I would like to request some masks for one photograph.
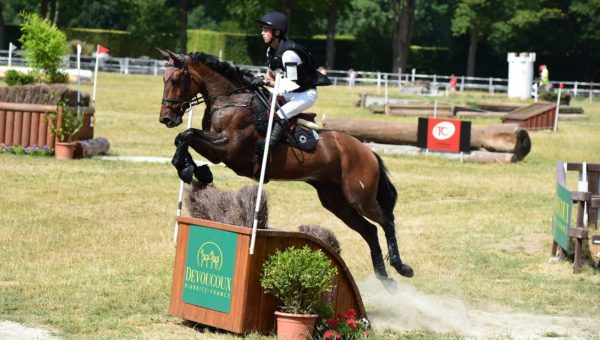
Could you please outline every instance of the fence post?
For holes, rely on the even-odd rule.
[[[127,56],[125,59],[125,68],[124,72],[125,74],[129,74],[129,59]]]
[[[493,80],[491,76],[489,79],[489,85],[488,92],[489,94],[493,94]]]
[[[576,97],[578,92],[578,83],[576,80],[574,84],[574,88],[573,92],[575,93],[573,93],[574,97]]]
[[[590,85],[589,97],[589,101],[590,105],[592,103],[593,93],[593,82],[591,82]]]
[[[414,67],[412,70],[412,78],[411,80],[414,85],[415,80],[416,70]]]
[[[461,79],[460,92],[464,92],[464,88],[465,76],[461,76]]]
[[[154,75],[155,77],[158,73],[158,61],[156,60],[154,60]]]
[[[381,72],[378,71],[377,74],[377,91],[378,95],[380,93],[381,77]]]
[[[386,73],[384,76],[384,87],[385,105],[389,104],[388,103],[388,76]]]
[[[437,86],[437,76],[435,73],[433,76],[433,86]]]

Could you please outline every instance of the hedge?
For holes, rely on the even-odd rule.
[[[195,29],[189,29],[188,34],[188,41],[187,48],[189,52],[200,51],[217,56],[222,52],[222,58],[236,64],[249,65],[264,65],[266,48],[259,34],[229,33]],[[334,68],[341,70],[353,68],[357,70],[391,71],[392,57],[392,50],[390,42],[379,40],[365,40],[347,36],[337,38],[335,43],[336,53]],[[175,45],[175,41],[164,42],[164,46],[149,46],[137,41],[127,31],[77,28],[65,29],[69,40],[78,40],[93,45],[102,44],[111,50],[110,54],[115,57],[132,57],[147,56],[155,58],[160,58],[154,47],[171,48]],[[415,68],[421,73],[443,73],[452,68],[451,61],[453,55],[448,48],[443,48],[411,46],[407,69]],[[326,53],[326,37],[322,35],[312,38],[292,38],[312,51],[318,65],[325,65]],[[19,26],[7,25],[5,43],[18,41],[20,35]],[[451,71],[460,74],[460,69]]]

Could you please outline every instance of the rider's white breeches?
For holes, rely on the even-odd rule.
[[[312,106],[316,102],[317,98],[317,89],[310,89],[304,92],[286,92],[281,95],[286,99],[287,103],[282,106],[277,112],[278,116],[281,118],[285,117],[290,118],[302,112]]]

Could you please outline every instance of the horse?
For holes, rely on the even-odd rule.
[[[158,49],[168,62],[163,78],[164,88],[160,111],[159,122],[172,129],[182,123],[184,113],[194,105],[206,103],[201,129],[189,128],[175,137],[176,152],[172,162],[177,169],[181,178],[190,181],[192,173],[200,180],[205,177],[212,181],[212,174],[206,175],[207,167],[196,167],[188,150],[188,146],[214,164],[223,163],[238,175],[257,180],[259,177],[262,157],[257,156],[256,148],[265,141],[253,123],[253,116],[268,111],[268,102],[261,101],[256,88],[252,86],[252,76],[250,72],[220,61],[208,54],[197,52],[186,55]],[[389,177],[382,159],[356,138],[337,131],[321,130],[315,151],[307,152],[283,143],[276,144],[267,157],[265,178],[272,180],[288,180],[303,181],[313,187],[317,192],[321,205],[335,215],[349,227],[360,234],[369,247],[375,275],[387,288],[395,284],[388,275],[378,237],[377,227],[369,221],[375,222],[383,228],[389,254],[389,264],[402,276],[411,277],[415,274],[410,266],[402,262],[397,243],[393,210],[397,200],[397,192]]]

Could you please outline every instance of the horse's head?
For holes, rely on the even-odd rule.
[[[170,51],[159,50],[168,61],[164,76],[164,90],[159,119],[160,122],[170,128],[180,125],[185,111],[191,108],[196,96],[205,86],[203,79],[197,75],[193,75],[191,70],[188,66],[190,61],[188,56],[176,54]]]

